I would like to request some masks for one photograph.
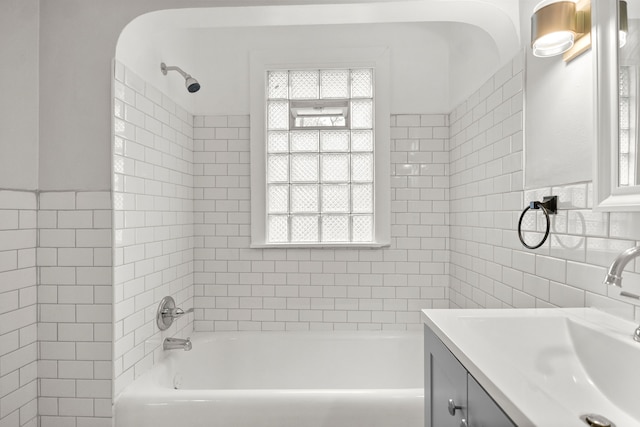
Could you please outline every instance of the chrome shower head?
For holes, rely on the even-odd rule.
[[[189,75],[186,79],[185,84],[187,88],[187,89],[190,93],[194,93],[198,91],[200,89],[200,85],[198,81],[194,78],[190,76]]]
[[[182,75],[185,80],[185,85],[189,93],[194,93],[200,90],[200,85],[198,81],[190,75],[185,72],[177,66],[167,66],[163,61],[161,64],[161,71],[163,75],[167,75],[167,72],[172,70],[178,72]]]

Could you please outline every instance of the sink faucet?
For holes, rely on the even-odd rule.
[[[622,287],[622,273],[626,265],[634,258],[640,256],[640,246],[636,246],[628,249],[618,255],[612,263],[605,277],[604,284]],[[640,326],[634,331],[633,338],[636,342],[640,342]],[[640,298],[639,296],[626,292],[622,292],[621,295],[636,298]]]
[[[185,351],[190,351],[192,348],[192,344],[189,338],[185,339],[173,338],[165,338],[163,345],[163,350],[182,349]]]
[[[622,273],[626,265],[634,258],[640,256],[640,246],[635,246],[637,247],[630,248],[619,254],[612,263],[605,277],[604,283],[608,285],[615,285],[621,288],[622,278]]]

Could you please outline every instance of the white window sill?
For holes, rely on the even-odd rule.
[[[267,249],[271,248],[284,249],[305,248],[324,249],[322,248],[331,249],[341,248],[354,249],[377,249],[391,246],[389,242],[373,242],[371,243],[252,243],[249,248],[256,249]]]

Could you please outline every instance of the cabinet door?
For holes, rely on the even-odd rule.
[[[425,411],[425,427],[460,427],[462,419],[466,419],[467,409],[467,371],[429,328],[425,326]],[[455,410],[453,416],[449,411],[449,399],[459,408]]]
[[[515,425],[470,374],[468,377],[468,427],[517,427]]]

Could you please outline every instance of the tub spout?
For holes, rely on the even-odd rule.
[[[183,349],[185,351],[190,351],[192,348],[192,344],[189,338],[185,339],[173,338],[165,338],[163,345],[163,350]]]

